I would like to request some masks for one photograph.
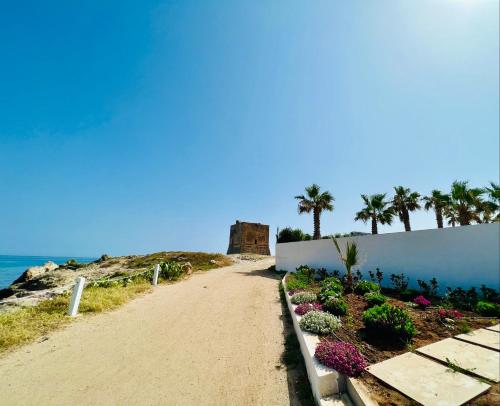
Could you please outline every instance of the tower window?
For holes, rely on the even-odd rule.
[[[257,243],[257,239],[255,239],[255,246]]]

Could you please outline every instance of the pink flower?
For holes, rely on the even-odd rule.
[[[296,309],[295,308],[295,313],[301,316],[302,316],[309,312],[314,310],[317,311],[322,311],[323,309],[323,305],[317,302],[313,302],[311,303],[305,303],[298,305]]]
[[[414,303],[415,303],[420,306],[420,307],[425,309],[427,307],[432,303],[423,296],[421,295],[414,299]]]
[[[316,348],[315,355],[319,362],[326,366],[334,369],[339,372],[351,377],[359,376],[366,367],[367,365],[363,356],[354,345],[344,342],[322,341]]]
[[[442,308],[438,310],[438,314],[441,319],[447,318],[452,319],[459,319],[463,317],[463,314],[462,314],[458,311],[454,309],[442,309]]]

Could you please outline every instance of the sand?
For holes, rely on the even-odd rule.
[[[270,258],[256,262],[243,262],[232,266],[195,274],[190,279],[171,285],[160,285],[151,293],[138,298],[115,311],[90,317],[82,317],[68,327],[50,335],[46,341],[31,344],[0,358],[0,403],[7,405],[280,405],[290,405],[286,368],[281,366],[280,359],[283,349],[283,329],[277,280],[268,272],[260,272],[275,262]]]

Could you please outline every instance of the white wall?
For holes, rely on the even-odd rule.
[[[467,288],[474,286],[478,288],[483,284],[498,290],[500,286],[500,222],[490,224],[484,224],[442,229],[437,229],[342,238],[337,239],[342,249],[348,241],[357,241],[360,265],[358,267],[368,279],[368,271],[379,267],[384,274],[383,285],[390,286],[390,273],[403,273],[410,278],[410,287],[418,288],[417,279],[429,280],[435,276],[442,294],[447,286]],[[330,271],[337,269],[343,272],[344,268],[332,241],[327,239],[323,240],[276,244],[276,269],[292,272],[300,265],[308,265],[315,268],[323,267]]]

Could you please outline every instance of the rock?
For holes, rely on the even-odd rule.
[[[190,262],[187,262],[182,265],[182,267],[183,271],[188,275],[192,274],[193,270],[192,266]]]
[[[212,260],[209,261],[210,264],[216,265],[217,263],[217,261],[216,261],[212,259]]]
[[[29,268],[17,279],[12,283],[14,284],[26,282],[38,277],[43,274],[54,270],[60,267],[52,261],[48,261],[47,263],[41,266],[36,266]]]

